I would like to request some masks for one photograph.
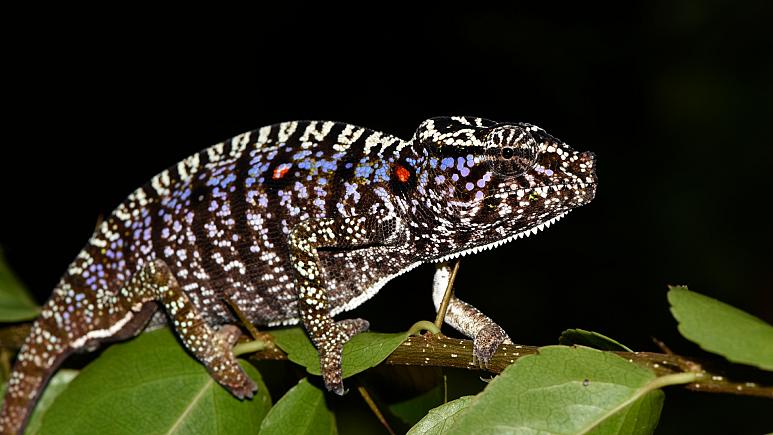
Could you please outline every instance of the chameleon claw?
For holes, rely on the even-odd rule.
[[[498,325],[494,323],[490,323],[478,332],[473,341],[473,357],[481,369],[488,369],[491,360],[499,347],[502,343],[511,341],[509,337],[503,329]]]

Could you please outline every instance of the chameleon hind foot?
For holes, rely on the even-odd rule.
[[[238,363],[231,349],[241,335],[239,328],[234,325],[225,325],[216,330],[206,322],[188,296],[180,287],[178,282],[165,262],[158,259],[145,264],[140,271],[130,281],[126,288],[122,290],[124,304],[132,306],[157,302],[164,306],[166,313],[175,332],[190,353],[203,363],[212,377],[235,396],[240,399],[252,397],[257,388],[256,384],[251,380]]]
[[[221,385],[227,389],[236,397],[240,399],[251,398],[257,390],[257,386],[253,380],[247,375],[237,361],[232,350],[238,339],[241,335],[239,328],[234,325],[223,325],[215,334],[215,346],[218,350],[218,354],[211,362],[206,364],[208,370],[213,378]]]
[[[315,343],[320,356],[320,366],[324,382],[327,389],[339,395],[343,395],[346,391],[343,386],[341,365],[343,346],[348,341],[355,335],[368,329],[370,324],[365,320],[361,319],[348,319],[336,322],[330,330],[322,335]]]

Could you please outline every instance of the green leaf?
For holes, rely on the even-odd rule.
[[[433,435],[446,433],[451,426],[455,423],[460,413],[465,410],[468,405],[475,396],[464,396],[446,403],[429,411],[427,415],[422,419],[408,431],[407,435]]]
[[[691,382],[697,378],[694,373],[683,373],[656,378],[653,373],[611,353],[583,347],[548,346],[541,348],[538,355],[524,356],[506,369],[469,403],[467,409],[459,415],[448,433],[492,433],[496,432],[531,433],[541,432],[558,433],[649,433],[656,427],[662,403],[662,393],[655,390],[666,385]]]
[[[45,414],[54,402],[57,397],[68,387],[71,382],[78,374],[78,370],[65,369],[61,369],[53,376],[46,387],[31,416],[25,434],[37,434],[40,430],[42,419]]]
[[[773,372],[773,326],[756,317],[736,308],[712,298],[690,291],[685,287],[670,287],[668,298],[671,305],[671,312],[679,323],[678,328],[681,334],[707,351],[721,355],[731,361],[755,366]]]
[[[631,349],[615,340],[598,333],[581,329],[570,329],[563,331],[559,339],[559,344],[568,346],[575,345],[580,345],[600,350],[633,352]]]
[[[398,333],[386,333],[366,332],[356,335],[344,345],[342,362],[343,378],[349,377],[377,365],[387,358],[408,336],[415,333],[424,326],[424,322],[418,322],[409,331]],[[321,374],[318,353],[302,328],[296,327],[269,331],[275,339],[275,344],[288,354],[288,359],[307,368],[308,373],[319,376]]]
[[[334,414],[327,408],[323,391],[311,384],[304,378],[284,395],[269,412],[261,424],[260,435],[281,434],[337,434]]]
[[[39,314],[40,309],[24,287],[8,266],[1,251],[0,252],[0,322],[14,322],[34,319]]]
[[[260,423],[271,406],[268,392],[258,372],[248,362],[240,362],[248,374],[258,385],[259,390],[252,400],[238,400],[211,378],[204,366],[187,354],[168,328],[143,334],[127,342],[110,346],[102,355],[86,367],[57,398],[43,417],[40,434],[127,434],[240,433],[257,433]]]
[[[413,425],[424,417],[432,409],[436,407],[443,402],[443,385],[437,385],[437,386],[415,397],[396,403],[389,405],[389,409],[391,413],[399,418],[405,423]]]

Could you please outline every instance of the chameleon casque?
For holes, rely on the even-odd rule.
[[[155,176],[150,182],[135,191],[104,220],[56,286],[19,353],[8,386],[0,417],[1,433],[21,433],[43,386],[65,357],[75,351],[134,336],[150,325],[168,319],[183,344],[208,370],[213,378],[239,398],[251,397],[257,387],[236,362],[230,349],[240,334],[237,318],[225,299],[229,299],[253,324],[273,326],[302,322],[319,353],[326,388],[342,395],[341,356],[343,343],[369,326],[365,319],[333,320],[333,316],[357,306],[372,296],[389,280],[425,262],[439,262],[432,294],[438,307],[449,276],[446,260],[488,249],[541,230],[574,208],[588,203],[595,196],[596,180],[594,154],[576,151],[536,126],[524,123],[501,123],[474,117],[439,117],[422,122],[410,141],[344,123],[314,121],[281,123],[251,131],[197,153]],[[506,332],[478,310],[453,296],[445,321],[474,340],[474,356],[485,365],[502,342],[510,342]]]

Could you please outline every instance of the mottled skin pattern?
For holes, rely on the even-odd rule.
[[[72,351],[95,348],[99,343],[131,337],[143,330],[155,313],[164,312],[186,348],[207,367],[212,377],[238,397],[251,397],[256,387],[235,361],[230,349],[239,335],[236,318],[225,299],[229,299],[256,325],[303,324],[318,351],[327,388],[342,395],[341,348],[348,339],[369,327],[363,319],[333,321],[333,316],[363,303],[392,278],[425,262],[440,262],[433,289],[437,304],[449,275],[445,260],[500,244],[542,228],[594,197],[596,181],[593,154],[577,152],[537,127],[524,123],[502,124],[480,118],[446,117],[424,121],[409,141],[347,124],[316,121],[283,123],[248,132],[192,156],[160,174],[128,197],[99,227],[58,284],[18,356],[0,416],[2,433],[21,432],[38,395],[57,365]],[[503,330],[477,309],[453,297],[445,321],[475,340],[475,356],[485,366],[499,344],[510,340]]]

